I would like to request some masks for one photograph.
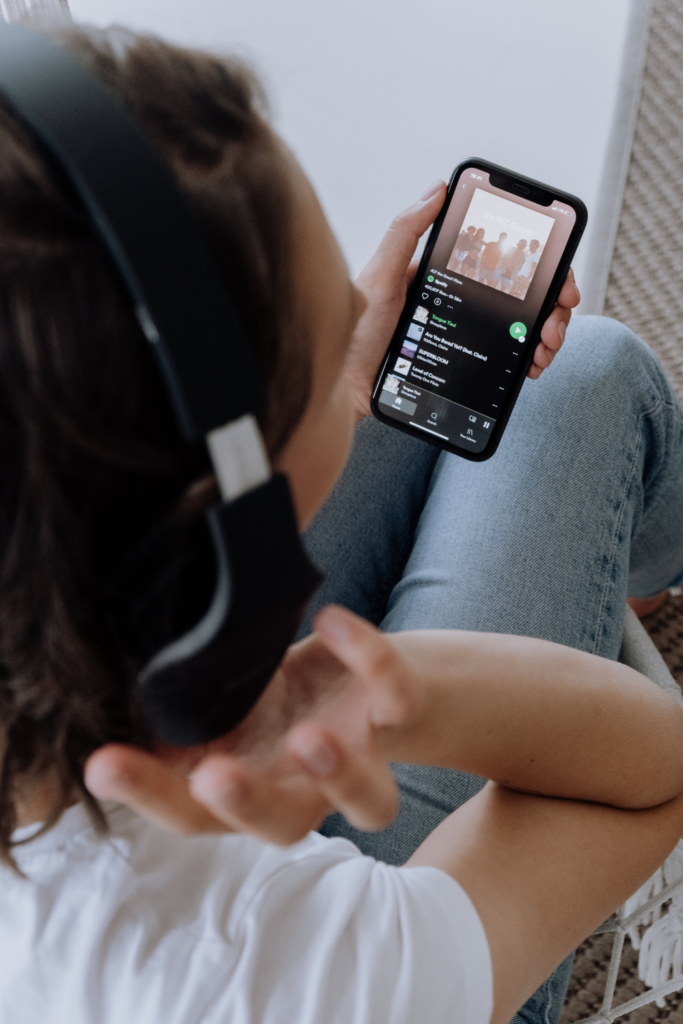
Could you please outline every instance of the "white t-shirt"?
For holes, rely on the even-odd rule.
[[[482,925],[467,895],[451,877],[433,867],[395,868],[363,856],[349,841],[313,835],[286,850],[243,836],[171,837],[123,807],[110,804],[111,837],[97,839],[81,805],[70,809],[54,829],[15,851],[26,880],[0,868],[0,1022],[9,1024],[488,1024],[492,1005],[492,979],[489,952]]]
[[[533,265],[539,262],[541,254],[539,249],[532,253],[530,251],[526,256],[520,272],[520,276],[527,277],[531,274]]]

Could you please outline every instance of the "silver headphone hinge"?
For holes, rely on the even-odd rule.
[[[221,494],[225,501],[232,501],[251,490],[266,482],[271,477],[271,470],[264,442],[257,422],[254,416],[247,414],[239,419],[210,432],[206,438]]]

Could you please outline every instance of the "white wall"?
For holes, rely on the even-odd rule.
[[[155,31],[174,41],[247,55],[265,80],[273,105],[277,127],[295,150],[316,187],[354,271],[364,264],[393,215],[410,203],[437,177],[447,178],[454,165],[471,155],[484,157],[579,195],[589,207],[589,229],[576,261],[577,276],[585,294],[584,311],[601,308],[604,271],[611,250],[633,120],[649,0],[430,0],[193,0],[69,0],[75,18],[100,24],[116,22]]]

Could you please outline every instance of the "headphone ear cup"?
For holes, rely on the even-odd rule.
[[[294,511],[286,478],[276,473],[267,482],[233,502],[214,506],[206,514],[214,549],[217,574],[211,606],[192,630],[167,645],[151,660],[138,678],[143,715],[155,736],[173,745],[187,746],[205,743],[227,733],[245,717],[272,677],[296,633],[307,604],[323,577],[307,557],[298,535]]]

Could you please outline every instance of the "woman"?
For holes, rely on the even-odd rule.
[[[599,630],[593,646],[608,656],[619,626],[620,571],[639,550],[637,586],[647,592],[661,575],[670,583],[683,572],[683,539],[674,523],[683,446],[679,413],[657,364],[631,335],[605,331],[604,359],[590,363],[603,415],[614,413],[592,445],[571,447],[577,465],[551,467],[567,438],[567,421],[537,420],[545,398],[512,438],[506,469],[483,471],[478,484],[503,488],[503,499],[481,509],[473,476],[453,485],[452,466],[415,442],[386,459],[393,435],[371,450],[413,476],[400,504],[367,491],[368,521],[356,516],[357,543],[382,571],[377,579],[341,572],[382,616],[388,573],[402,564],[429,480],[420,533],[388,606],[387,634],[342,609],[326,609],[316,619],[316,634],[293,648],[247,721],[207,749],[156,749],[135,713],[135,673],[154,631],[191,619],[211,592],[200,513],[216,497],[206,453],[181,442],[131,309],[68,189],[8,112],[2,112],[0,329],[3,461],[0,621],[3,752],[0,843],[7,864],[0,889],[0,1001],[4,1020],[277,1022],[460,1020],[505,1022],[579,940],[644,880],[671,849],[683,828],[683,713],[647,680],[595,653],[541,640],[443,628],[460,607],[526,616],[529,581],[519,573],[513,603],[490,601],[495,577],[460,573],[459,557],[489,554],[500,577],[518,572],[509,527],[549,542],[544,565],[553,567],[567,478],[585,487],[604,476],[600,512],[610,511],[610,533],[575,531],[597,560],[590,600],[601,598],[602,616],[588,621],[591,601],[565,615],[548,615],[548,579],[533,575],[546,626]],[[311,521],[344,467],[356,419],[366,414],[371,380],[402,306],[411,253],[444,201],[440,182],[396,223],[360,281],[369,298],[350,286],[342,258],[306,178],[260,117],[249,78],[228,63],[122,34],[92,38],[75,32],[62,38],[132,109],[178,176],[243,316],[269,391],[262,426],[273,465],[288,474],[301,526]],[[435,766],[459,787],[463,778],[494,779],[430,833],[402,869],[374,861],[343,841],[304,836],[333,808],[361,829],[385,826],[396,811],[396,789],[386,761]],[[160,531],[183,551],[181,586],[136,572],[140,557]],[[551,361],[576,296],[572,284],[546,327],[533,376]],[[586,387],[585,360],[571,357],[561,388]],[[557,544],[566,566],[581,565],[579,549]],[[545,518],[539,521],[529,488],[531,464]],[[409,632],[402,611],[439,629]],[[466,535],[488,525],[490,549]],[[207,833],[191,840],[162,834],[159,823],[178,833]],[[614,455],[615,473],[605,473],[605,450]],[[390,529],[374,532],[374,514]]]

